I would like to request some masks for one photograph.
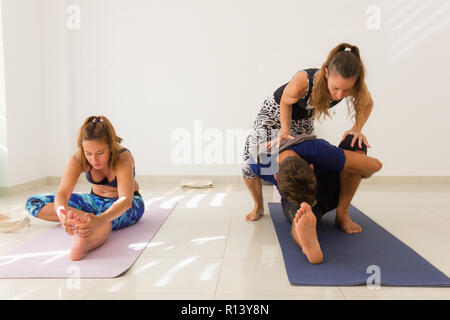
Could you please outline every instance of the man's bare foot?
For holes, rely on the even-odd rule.
[[[307,257],[309,262],[313,264],[320,264],[323,260],[323,255],[318,239],[317,235],[316,228],[317,219],[312,211],[311,206],[304,202],[301,204],[301,208],[298,210],[296,215],[293,221],[293,232],[295,232],[300,246],[303,252]]]
[[[248,214],[246,216],[246,220],[252,221],[256,221],[257,220],[262,216],[264,215],[264,208],[254,207],[252,211]]]
[[[362,229],[360,225],[352,221],[348,213],[348,211],[344,212],[336,210],[336,213],[335,224],[339,226],[342,230],[348,234],[353,234],[358,233],[362,231]]]

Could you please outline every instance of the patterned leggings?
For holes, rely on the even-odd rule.
[[[68,206],[86,212],[92,213],[96,215],[99,215],[106,211],[118,198],[106,198],[98,196],[92,193],[90,194],[79,194],[73,193],[69,199]],[[131,208],[124,213],[118,218],[112,221],[112,230],[115,230],[127,227],[137,222],[143,215],[145,208],[144,202],[142,198],[139,194],[133,196],[133,203]],[[44,193],[42,194],[36,195],[29,198],[26,203],[26,210],[36,218],[40,210],[46,205],[54,202],[55,193]]]
[[[265,100],[258,114],[251,131],[245,142],[243,154],[243,160],[242,173],[244,178],[248,179],[256,177],[251,170],[249,164],[249,149],[253,146],[263,142],[268,142],[278,137],[278,131],[281,127],[280,120],[280,105],[276,103],[274,96],[272,95]],[[313,126],[314,122],[313,117],[299,120],[291,120],[291,125],[290,132],[294,137],[303,134],[311,134],[313,131]]]

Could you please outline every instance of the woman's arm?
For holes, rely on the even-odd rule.
[[[308,81],[307,76],[305,72],[298,72],[294,77],[288,84],[285,88],[282,95],[280,102],[280,123],[281,129],[277,140],[278,149],[280,146],[282,141],[288,138],[295,138],[290,135],[290,126],[292,114],[292,105],[298,101],[298,100],[306,95],[308,88]],[[267,147],[269,149],[271,148],[275,140],[274,138],[272,141],[268,142]]]
[[[355,122],[352,128],[344,133],[344,134],[341,141],[344,141],[347,135],[352,135],[354,136],[352,140],[351,144],[352,148],[354,144],[357,140],[359,145],[361,147],[362,147],[362,143],[365,143],[369,148],[371,147],[368,143],[367,138],[362,133],[362,129],[365,124],[367,121],[373,109],[373,101],[371,97],[370,98],[370,102],[368,106],[362,111],[362,115],[359,121],[355,121]]]
[[[100,224],[103,224],[107,222],[110,222],[118,218],[130,208],[132,207],[134,188],[133,164],[130,159],[123,159],[117,164],[116,169],[116,174],[118,185],[118,199],[104,212],[98,216]]]
[[[280,121],[281,129],[280,136],[286,137],[290,135],[290,125],[292,114],[292,105],[299,101],[299,99],[305,96],[308,89],[308,81],[307,76],[305,72],[299,72],[289,83],[285,88],[282,95],[280,103]]]
[[[362,116],[359,122],[354,121],[356,122],[355,123],[351,129],[357,132],[361,132],[363,127],[367,121],[373,109],[373,102],[372,98],[370,98],[370,102],[368,106],[362,111]]]
[[[57,191],[55,196],[54,205],[55,210],[62,205],[65,209],[68,205],[68,202],[73,191],[75,187],[79,177],[82,172],[80,162],[77,156],[79,151],[72,156],[67,164]]]

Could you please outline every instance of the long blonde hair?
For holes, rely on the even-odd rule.
[[[89,163],[84,154],[83,141],[100,141],[106,143],[109,147],[110,151],[110,155],[108,163],[108,166],[110,170],[114,169],[119,157],[120,145],[123,139],[117,136],[114,128],[108,119],[104,116],[91,116],[86,119],[81,127],[78,139],[77,144],[81,151],[81,165],[83,170],[87,170],[89,167]]]
[[[362,111],[369,105],[371,100],[370,95],[365,83],[365,69],[359,53],[359,49],[355,46],[346,43],[342,43],[331,50],[326,61],[322,65],[321,69],[317,72],[311,96],[310,105],[314,107],[314,117],[319,120],[321,117],[330,116],[329,111],[329,103],[332,99],[327,84],[327,80],[325,77],[325,68],[328,68],[328,76],[332,73],[336,72],[342,77],[346,79],[353,78],[357,79],[351,91],[351,96],[350,101],[353,105],[354,113],[351,115],[349,105],[349,112],[357,125],[362,119]]]

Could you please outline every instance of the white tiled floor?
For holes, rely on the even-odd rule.
[[[179,198],[178,205],[131,269],[118,278],[82,280],[76,287],[66,279],[41,280],[37,279],[0,279],[0,299],[221,299],[284,299],[450,299],[450,288],[414,288],[382,287],[378,289],[370,289],[365,286],[345,287],[313,287],[291,286],[288,281],[281,252],[272,222],[267,209],[264,217],[255,223],[245,221],[244,216],[252,207],[251,199],[244,185],[217,185],[214,189],[183,191],[175,185],[161,185],[149,184],[141,186],[141,194],[146,199],[162,196]],[[450,276],[450,213],[447,206],[450,195],[450,185],[393,185],[367,184],[361,186],[354,200],[353,204],[424,257],[446,274]],[[56,224],[32,218],[29,226],[20,232],[9,234],[0,233],[0,255],[5,253],[51,228]],[[33,194],[54,191],[57,186],[47,185],[23,194],[0,198],[0,212],[7,212],[19,217],[25,213],[24,206],[26,199]],[[264,186],[264,195],[266,202],[272,200],[272,186]],[[88,192],[89,185],[80,185],[74,192]]]

